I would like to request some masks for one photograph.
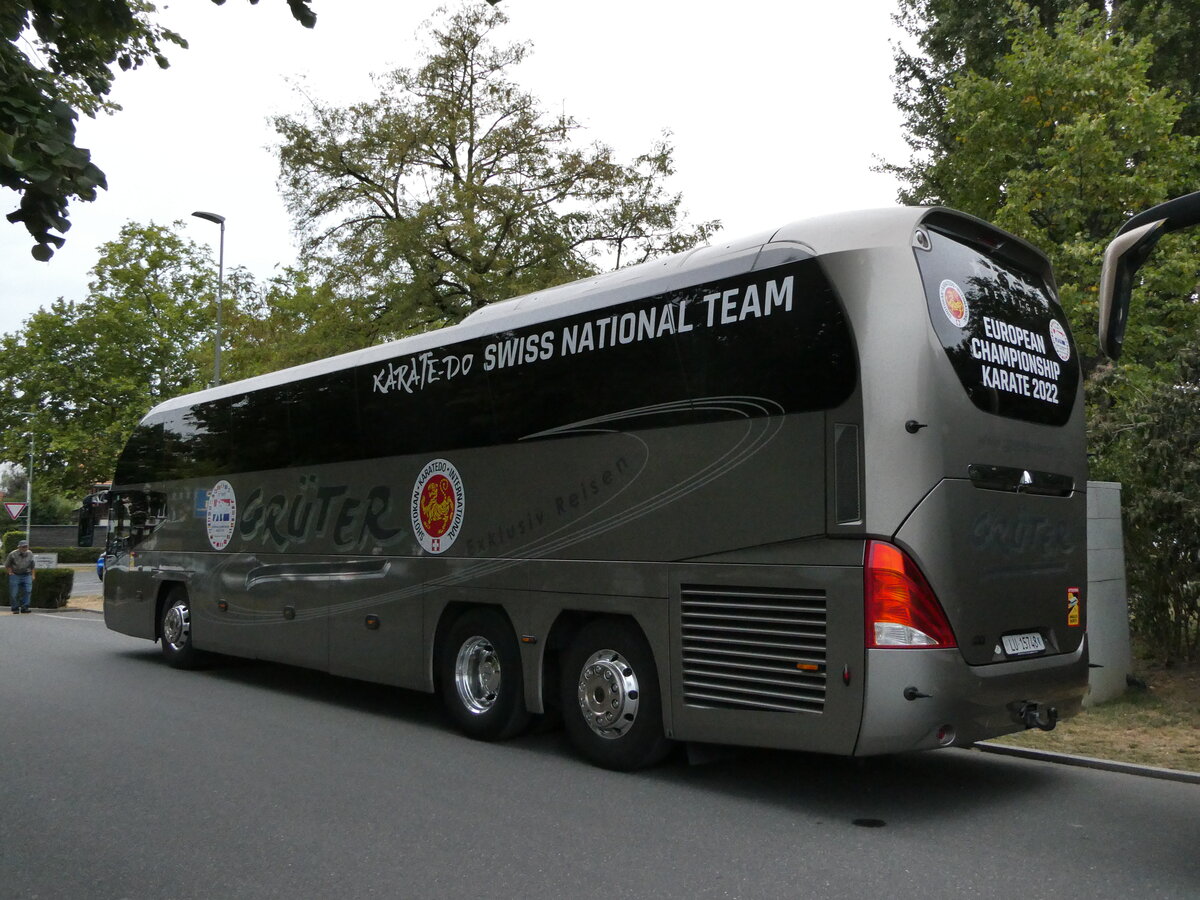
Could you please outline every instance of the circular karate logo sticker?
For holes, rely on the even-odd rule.
[[[969,307],[964,293],[954,281],[947,279],[941,282],[939,290],[942,309],[951,323],[959,328],[963,328],[969,323]]]
[[[223,550],[231,541],[234,531],[237,510],[235,493],[229,482],[221,479],[208,493],[205,506],[207,535],[210,545],[216,550]]]
[[[1051,319],[1049,325],[1049,332],[1052,344],[1056,353],[1062,361],[1067,362],[1070,358],[1071,352],[1070,345],[1065,328],[1055,319]]]
[[[465,513],[465,493],[461,476],[453,464],[443,459],[435,459],[426,464],[414,484],[411,503],[411,518],[414,534],[422,548],[427,552],[437,554],[449,550],[460,533]]]

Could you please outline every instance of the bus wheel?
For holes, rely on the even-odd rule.
[[[201,653],[195,649],[192,643],[192,636],[190,603],[186,590],[179,585],[170,589],[165,602],[162,617],[160,621],[161,649],[165,661],[173,667],[181,669],[196,668],[202,659]]]
[[[664,736],[661,695],[652,651],[642,632],[631,623],[618,620],[597,620],[584,627],[573,641],[565,656],[561,689],[564,725],[570,739],[580,753],[596,765],[614,770],[631,771],[658,763],[669,751],[672,743]]]
[[[493,609],[480,608],[469,611],[454,622],[447,633],[439,655],[439,681],[441,697],[452,722],[468,736],[482,740],[501,740],[514,736],[527,726],[531,718],[525,706],[521,658],[513,630],[504,616]]]

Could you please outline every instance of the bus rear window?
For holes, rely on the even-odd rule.
[[[931,323],[966,393],[977,407],[992,414],[1044,424],[1061,425],[1068,421],[1079,385],[1078,353],[1068,329],[1066,318],[1054,295],[1041,277],[934,230],[928,231],[930,249],[914,250],[922,277]]]

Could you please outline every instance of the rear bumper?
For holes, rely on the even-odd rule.
[[[1017,712],[1022,704],[1037,703],[1041,708],[1054,707],[1060,720],[1078,714],[1088,687],[1088,654],[1086,637],[1075,653],[989,665],[969,666],[957,650],[867,650],[867,679],[862,723],[854,755],[878,755],[947,746],[970,746],[974,742],[1025,729]]]

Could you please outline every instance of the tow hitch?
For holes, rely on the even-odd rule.
[[[1016,718],[1022,723],[1027,730],[1035,728],[1044,731],[1050,731],[1055,728],[1058,718],[1058,710],[1052,706],[1043,706],[1036,702],[1025,701],[1015,705]]]

